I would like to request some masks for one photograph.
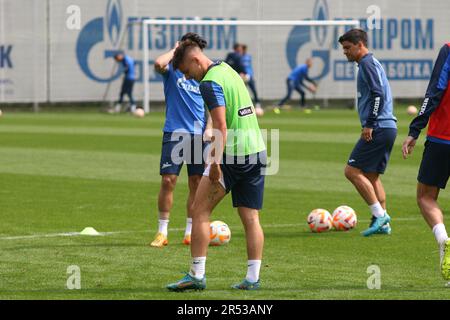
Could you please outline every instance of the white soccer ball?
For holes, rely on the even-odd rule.
[[[230,241],[231,237],[231,232],[227,224],[222,221],[214,221],[210,223],[210,246],[220,246],[226,244]]]
[[[355,212],[352,208],[348,206],[343,205],[338,207],[334,210],[334,211],[332,215],[333,223],[334,228],[339,231],[347,231],[354,228],[356,226],[357,222],[357,217]]]
[[[264,109],[260,107],[256,107],[255,110],[255,112],[258,117],[262,117],[264,114]]]
[[[143,118],[145,115],[145,111],[141,108],[137,108],[135,112],[134,111],[134,116],[139,118]]]
[[[309,226],[312,232],[320,233],[323,232],[329,231],[332,227],[332,216],[327,210],[318,208],[320,209],[315,209],[308,215],[307,220]]]
[[[407,114],[410,115],[416,115],[418,111],[417,107],[413,106],[415,105],[411,105],[407,107]]]

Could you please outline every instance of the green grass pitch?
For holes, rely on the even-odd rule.
[[[235,292],[229,286],[242,279],[246,271],[246,253],[243,229],[228,195],[213,213],[212,220],[222,220],[228,223],[232,232],[231,242],[227,246],[210,248],[207,263],[207,291],[174,294],[165,290],[165,284],[179,279],[190,266],[189,248],[181,244],[185,222],[185,203],[187,195],[186,172],[184,168],[177,185],[169,230],[169,247],[156,249],[147,246],[157,229],[157,197],[160,182],[159,165],[163,112],[154,112],[140,120],[127,115],[109,115],[90,112],[78,113],[6,113],[0,120],[0,299],[329,299],[444,299],[450,297],[439,272],[437,246],[432,234],[420,215],[415,199],[416,178],[423,148],[423,134],[413,156],[405,162],[401,157],[401,147],[411,117],[406,115],[405,106],[401,105],[395,110],[399,120],[399,133],[387,172],[383,178],[387,194],[388,210],[392,217],[393,235],[364,238],[359,233],[368,226],[370,214],[366,205],[342,173],[349,154],[361,131],[356,112],[348,110],[320,110],[308,114],[298,111],[283,111],[279,115],[269,112],[260,120],[261,128],[280,129],[280,173],[266,178],[265,203],[261,216],[266,239],[261,275],[262,289],[257,292]],[[349,232],[310,233],[305,218],[312,209],[321,207],[332,211],[343,203],[355,208],[359,220],[357,228]],[[67,290],[66,283],[68,278],[67,267],[77,265],[81,270],[81,290]],[[381,271],[381,290],[369,290],[367,267],[377,264]],[[98,237],[56,235],[80,231],[89,225],[106,234]],[[442,191],[440,199],[441,206],[448,211],[450,204],[449,191]]]

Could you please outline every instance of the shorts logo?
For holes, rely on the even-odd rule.
[[[167,162],[163,164],[161,168],[164,169],[172,166],[172,164],[171,164]]]
[[[349,158],[348,163],[352,163],[356,161],[355,159],[350,159]]]
[[[244,116],[248,116],[252,114],[253,114],[253,110],[252,107],[244,107],[246,108],[239,109],[238,112],[239,116],[244,117]]]

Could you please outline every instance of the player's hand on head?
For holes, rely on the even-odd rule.
[[[403,157],[405,160],[409,154],[412,154],[414,148],[417,140],[412,137],[413,136],[408,136],[403,143],[402,147],[402,151]]]
[[[372,136],[373,128],[365,128],[367,127],[363,128],[361,135],[361,138],[367,142],[373,141],[372,140]]]

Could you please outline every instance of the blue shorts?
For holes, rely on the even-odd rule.
[[[259,210],[262,209],[263,201],[265,175],[265,170],[267,159],[267,154],[265,150],[256,154],[243,157],[227,156],[224,154],[223,162],[221,166],[222,173],[223,175],[220,182],[225,189],[227,194],[231,191],[233,207],[245,207]],[[209,166],[204,173],[205,176],[209,176]]]
[[[180,172],[184,162],[187,164],[187,168],[188,176],[197,175],[202,175],[205,168],[205,163],[203,153],[208,144],[204,142],[201,134],[178,133],[164,132],[162,144],[162,148],[160,164],[160,175],[174,174],[178,176]]]
[[[263,205],[264,183],[265,179],[264,170],[266,166],[267,158],[266,150],[257,154],[248,156],[242,159],[244,163],[240,165],[238,157],[230,157],[224,158],[224,162],[221,166],[226,192],[231,192],[232,197],[233,207],[245,207],[260,210]],[[229,160],[228,159],[232,160],[231,165]]]
[[[384,173],[396,138],[397,132],[397,128],[375,128],[372,133],[372,141],[368,142],[362,139],[359,140],[355,146],[351,154],[347,163],[348,165],[359,169],[366,173],[375,173],[382,174]]]
[[[425,143],[425,147],[419,171],[417,180],[421,183],[427,185],[439,187],[441,189],[445,189],[447,183],[450,175],[450,145],[441,143],[432,142],[428,140]]]

